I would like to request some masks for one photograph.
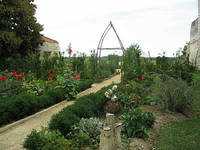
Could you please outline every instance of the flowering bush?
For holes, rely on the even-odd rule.
[[[78,84],[78,81],[76,80],[80,79],[78,77],[74,77],[74,73],[69,69],[67,69],[63,71],[63,74],[62,74],[57,75],[56,79],[57,77],[58,86],[55,87],[63,88],[67,94],[66,93],[66,98],[69,99],[75,98],[75,95],[76,97],[78,86],[77,88]]]
[[[21,86],[23,81],[24,81],[25,77],[25,74],[24,73],[16,74],[18,73],[14,71],[14,72],[11,73],[7,72],[0,73],[0,98],[6,98],[12,96],[18,95],[22,90]]]
[[[108,89],[105,93],[106,94],[104,94],[106,98],[111,99],[111,101],[115,102],[117,100],[117,96],[113,93],[117,90],[117,85],[113,85],[112,89]]]

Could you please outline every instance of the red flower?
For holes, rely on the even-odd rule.
[[[3,81],[7,80],[6,79],[6,76],[2,76],[1,79]]]
[[[14,76],[18,73],[15,71],[11,73],[11,76]]]
[[[136,78],[137,81],[139,81],[139,78]]]
[[[48,74],[52,73],[50,72],[52,71],[48,70]]]
[[[78,75],[79,73],[78,72],[74,72],[74,75]]]
[[[71,48],[68,49],[68,54],[71,54],[72,52]]]
[[[25,78],[25,74],[23,73],[19,74],[21,75],[21,77]]]
[[[79,80],[81,78],[79,76],[74,78],[75,80]]]
[[[21,79],[21,75],[16,75],[17,80],[18,79]]]
[[[141,78],[141,80],[144,80],[145,78],[144,74]]]
[[[56,73],[56,71],[51,72],[54,73]]]
[[[53,75],[51,73],[49,76],[49,80],[53,80]]]

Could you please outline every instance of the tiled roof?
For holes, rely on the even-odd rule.
[[[59,43],[57,41],[44,36],[42,36],[42,38],[45,42],[50,43]]]

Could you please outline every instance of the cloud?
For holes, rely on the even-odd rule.
[[[157,0],[150,1],[144,0],[100,0],[86,0],[82,1],[78,0],[36,0],[35,3],[38,7],[36,15],[39,22],[44,25],[44,30],[42,33],[60,42],[61,50],[65,50],[70,42],[72,43],[72,49],[88,53],[91,49],[95,49],[99,41],[100,37],[111,19],[114,24],[116,29],[126,48],[133,43],[138,43],[146,53],[149,50],[154,57],[161,51],[167,51],[167,54],[171,56],[178,48],[183,47],[185,43],[189,41],[190,27],[191,23],[197,16],[197,5],[196,0],[169,0],[165,1]],[[112,31],[108,36],[104,44],[105,47],[118,45]]]

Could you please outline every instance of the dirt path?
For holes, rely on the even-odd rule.
[[[22,145],[25,138],[32,130],[33,129],[40,130],[41,126],[47,126],[50,119],[52,115],[57,113],[65,107],[73,104],[73,101],[64,101],[59,104],[41,112],[34,115],[28,120],[20,124],[8,129],[8,130],[0,134],[0,150],[20,150],[22,149]],[[91,88],[84,91],[77,95],[77,97],[80,97],[86,95],[90,93],[93,93],[101,89],[102,87],[110,85],[112,82],[117,83],[121,82],[120,81],[120,75],[117,75],[101,83],[95,84],[95,86]]]

